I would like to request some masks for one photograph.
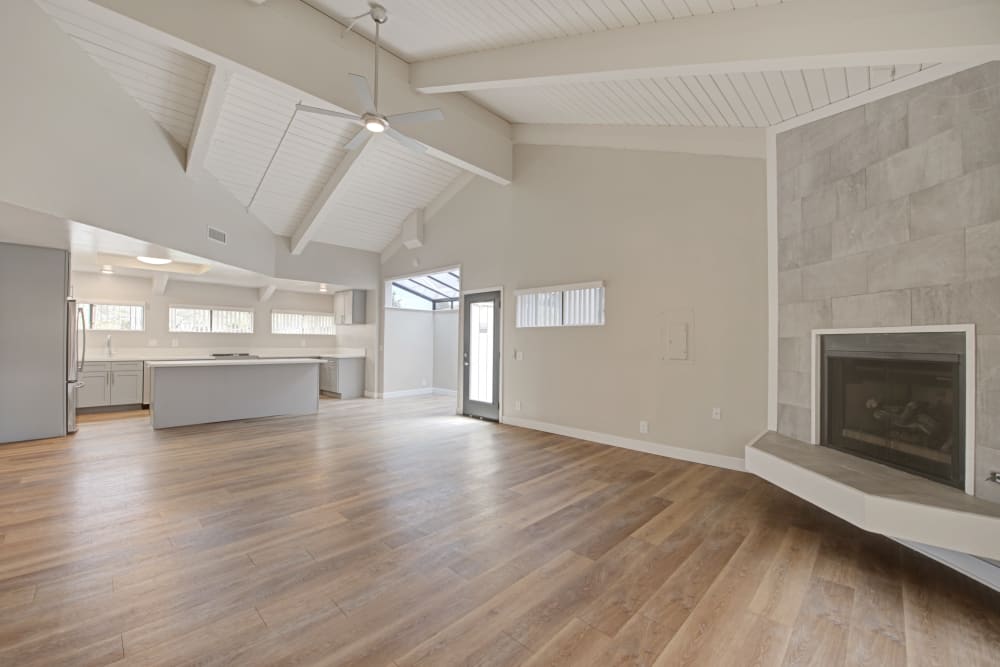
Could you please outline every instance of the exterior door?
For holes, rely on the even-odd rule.
[[[463,360],[463,414],[476,418],[498,421],[500,412],[500,339],[501,315],[500,291],[463,295],[464,323]]]

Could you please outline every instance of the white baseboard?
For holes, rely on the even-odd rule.
[[[426,395],[432,394],[434,390],[428,386],[424,388],[402,390],[383,392],[381,397],[385,399],[407,397]]]
[[[666,457],[740,471],[745,471],[744,459],[740,457],[730,456],[686,448],[634,439],[533,420],[504,415],[500,421],[505,424],[556,434]]]
[[[457,390],[451,389],[437,388],[433,388],[432,391],[433,395],[448,396],[453,397],[457,396]]]
[[[939,562],[992,589],[1000,592],[1000,567],[974,556],[941,548],[900,539],[891,538],[903,545],[934,560]]]

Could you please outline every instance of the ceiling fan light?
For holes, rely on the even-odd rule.
[[[385,122],[378,118],[370,118],[365,120],[365,128],[369,131],[373,133],[381,133],[385,131],[386,127]]]

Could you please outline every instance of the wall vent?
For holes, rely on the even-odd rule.
[[[226,232],[216,228],[209,226],[208,229],[208,237],[209,239],[225,245],[227,242],[227,236]]]

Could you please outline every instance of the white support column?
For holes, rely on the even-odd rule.
[[[268,285],[263,287],[258,288],[258,302],[262,304],[267,302],[272,297],[276,290],[276,286],[272,285]]]
[[[163,296],[165,293],[169,279],[169,274],[163,272],[154,274],[152,281],[152,290],[154,295]]]

